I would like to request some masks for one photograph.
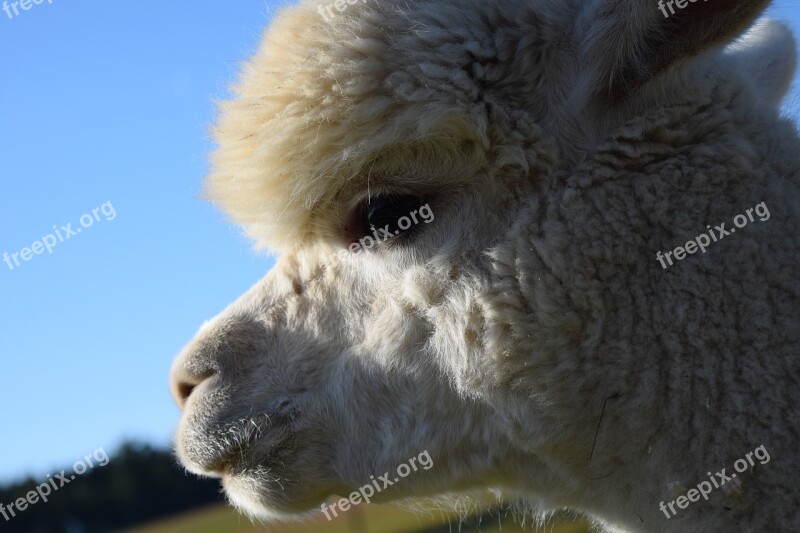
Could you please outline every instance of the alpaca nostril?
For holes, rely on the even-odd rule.
[[[201,384],[214,374],[212,372],[208,372],[201,374],[192,374],[180,368],[176,368],[171,377],[171,391],[174,399],[180,409],[184,409],[185,406],[194,390]]]
[[[195,389],[196,385],[187,383],[179,383],[178,386],[178,395],[182,402],[186,403],[185,402],[190,396],[193,390]]]

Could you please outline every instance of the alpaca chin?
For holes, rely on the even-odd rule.
[[[271,476],[268,470],[258,468],[249,473],[232,475],[228,474],[223,476],[222,484],[230,503],[241,512],[254,520],[266,522],[297,520],[318,513],[318,504],[322,499],[311,498],[307,495],[298,495],[289,490],[286,483]],[[302,488],[294,486],[295,489]]]

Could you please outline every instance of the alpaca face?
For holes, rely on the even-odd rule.
[[[185,411],[175,447],[187,468],[202,475],[220,476],[233,503],[255,516],[272,517],[309,511],[333,494],[345,495],[387,472],[391,473],[409,458],[427,450],[435,466],[428,471],[421,470],[376,494],[373,501],[478,489],[488,480],[501,486],[507,462],[513,453],[490,400],[492,362],[483,345],[488,311],[485,300],[492,289],[490,261],[480,255],[491,247],[491,235],[504,231],[510,221],[501,216],[486,230],[452,233],[453,225],[466,226],[470,220],[465,214],[487,209],[490,198],[468,189],[448,196],[444,205],[428,189],[429,224],[419,214],[420,225],[360,252],[349,252],[345,242],[336,250],[321,244],[286,253],[267,277],[220,315],[205,325],[177,361],[174,372],[175,394]],[[381,207],[392,212],[398,196],[386,196]],[[508,209],[497,198],[489,212],[501,213]],[[455,461],[451,450],[462,450],[463,455]],[[437,258],[436,250],[453,249]],[[343,227],[343,240],[353,232]],[[354,216],[361,217],[365,210],[356,208]],[[396,202],[402,212],[408,204]]]
[[[565,474],[592,439],[588,426],[571,428],[551,394],[558,388],[542,380],[558,350],[581,343],[586,328],[567,309],[564,295],[529,289],[536,281],[559,287],[554,264],[525,255],[543,242],[536,236],[561,230],[542,223],[543,213],[568,176],[610,132],[633,117],[711,92],[720,79],[764,63],[758,53],[727,59],[712,50],[743,30],[768,2],[763,1],[698,3],[664,27],[656,6],[649,12],[638,0],[578,1],[471,0],[396,2],[384,1],[354,5],[334,21],[321,17],[313,1],[280,13],[265,37],[262,49],[245,69],[234,100],[222,105],[208,193],[261,245],[283,253],[275,268],[244,296],[203,327],[173,365],[173,393],[185,412],[176,438],[176,451],[187,468],[199,474],[220,477],[232,502],[255,516],[272,517],[311,511],[333,494],[345,495],[426,450],[436,465],[384,488],[373,501],[495,488],[547,495],[550,501],[574,501],[582,491]],[[791,77],[791,67],[771,68],[758,91],[778,101]],[[557,446],[563,455],[557,459],[542,452]]]

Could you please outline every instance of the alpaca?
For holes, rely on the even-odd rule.
[[[608,532],[800,532],[800,418],[796,413],[800,391],[800,136],[777,110],[795,74],[795,40],[782,24],[760,18],[769,0],[692,1],[665,19],[655,0],[373,0],[355,3],[326,21],[311,0],[282,9],[266,32],[260,50],[244,67],[232,99],[221,104],[206,192],[260,247],[281,254],[271,272],[230,307],[204,325],[174,362],[170,387],[183,413],[176,435],[176,454],[190,472],[219,478],[232,504],[257,519],[280,520],[319,514],[333,496],[345,496],[425,451],[434,464],[377,491],[372,501],[428,502],[499,494],[538,516],[570,508]],[[433,221],[400,231],[394,222],[427,205]],[[379,231],[392,236],[357,254],[348,252],[351,245]]]

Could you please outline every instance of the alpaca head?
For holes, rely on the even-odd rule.
[[[749,34],[733,49],[724,47],[753,23],[768,1],[700,1],[665,17],[654,2],[635,0],[425,0],[417,2],[370,0],[331,10],[313,0],[280,12],[267,32],[260,50],[245,67],[234,100],[222,104],[207,192],[260,246],[281,253],[275,268],[237,302],[205,324],[173,365],[172,390],[184,413],[176,439],[177,454],[190,471],[220,478],[232,502],[253,515],[270,518],[316,510],[331,495],[345,495],[385,473],[426,450],[434,464],[380,490],[374,501],[464,493],[491,487],[566,506],[580,491],[563,476],[587,452],[592,440],[559,401],[570,391],[549,395],[565,385],[544,379],[558,350],[579,345],[589,333],[558,292],[533,294],[529,289],[534,278],[559,283],[552,266],[527,256],[533,227],[558,235],[559,227],[541,227],[546,200],[610,133],[639,116],[708,96],[724,83],[752,92],[768,107],[780,101],[791,78],[794,60],[781,27]],[[755,87],[740,71],[761,70]],[[578,376],[576,391],[593,377]]]

